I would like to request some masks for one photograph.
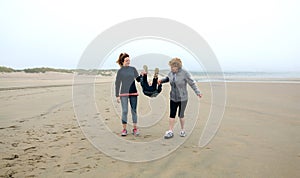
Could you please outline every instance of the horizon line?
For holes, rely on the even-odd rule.
[[[258,70],[240,70],[242,69],[236,70],[232,70],[214,71],[202,71],[191,69],[193,70],[189,70],[186,68],[184,68],[190,72],[194,72],[209,73],[228,73],[232,72],[237,73],[241,72],[255,73],[287,73],[285,72],[294,73],[300,73],[300,71],[287,71],[265,70],[266,71]],[[32,67],[20,68],[16,68],[5,66],[0,65],[0,67],[9,68],[17,71],[14,72],[25,70],[28,69],[36,69],[47,68],[59,70],[117,70],[120,68],[103,68],[105,69],[97,68],[84,69],[74,68],[65,68],[44,66],[42,67]],[[169,68],[162,68],[164,69],[160,69],[161,71],[170,70]],[[141,68],[137,68],[138,70],[143,69]],[[150,71],[155,69],[149,69]]]

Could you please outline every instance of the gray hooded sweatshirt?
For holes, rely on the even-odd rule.
[[[176,73],[170,72],[169,72],[168,76],[162,79],[162,83],[170,82],[171,88],[170,95],[170,99],[175,102],[185,101],[188,100],[187,84],[189,84],[196,94],[200,94],[200,91],[197,86],[195,81],[192,79],[191,74],[187,71],[181,68]]]

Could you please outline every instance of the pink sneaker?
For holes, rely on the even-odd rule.
[[[125,129],[123,129],[121,135],[122,136],[127,136],[127,130]]]
[[[139,134],[138,129],[133,129],[133,133],[131,133],[135,136],[138,136]]]

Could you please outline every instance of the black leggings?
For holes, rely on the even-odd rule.
[[[187,104],[188,101],[187,100],[185,101],[173,102],[175,101],[170,100],[170,118],[175,118],[177,110],[177,108],[179,108],[178,117],[180,118],[184,118],[184,114]]]

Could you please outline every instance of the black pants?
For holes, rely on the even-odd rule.
[[[179,108],[178,115],[179,118],[184,118],[184,114],[187,104],[188,101],[187,100],[185,101],[181,101],[177,102],[170,100],[170,118],[175,118],[177,110],[177,108]]]
[[[162,90],[162,86],[161,84],[159,85],[157,84],[158,78],[153,78],[152,85],[150,86],[147,79],[147,75],[143,75],[140,82],[143,89],[143,92],[146,96],[153,97],[157,96]]]

